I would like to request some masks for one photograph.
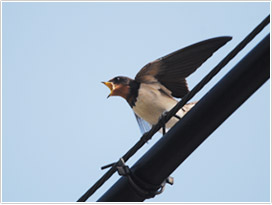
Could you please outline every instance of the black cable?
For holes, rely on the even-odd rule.
[[[262,22],[233,49],[217,66],[208,74],[188,93],[182,98],[182,100],[177,103],[176,106],[171,109],[157,124],[153,126],[149,132],[145,133],[135,145],[122,157],[125,162],[139,150],[147,141],[151,139],[154,134],[162,128],[162,122],[167,123],[176,113],[180,109],[206,85],[225,65],[232,59],[265,27],[270,21],[270,15],[268,15]],[[103,168],[111,166],[111,168],[78,200],[78,202],[84,202],[101,186],[117,171],[118,162],[105,166]]]

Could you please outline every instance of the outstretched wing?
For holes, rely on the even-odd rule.
[[[169,90],[170,90],[172,96],[181,98],[189,92],[188,88],[187,83],[185,78],[195,71],[199,67],[217,50],[233,38],[231,37],[217,37],[200,42],[176,51],[170,54],[156,60],[148,64],[141,69],[136,76],[135,80],[142,83],[150,83],[159,82]]]
[[[148,122],[144,120],[135,113],[134,113],[140,129],[141,133],[143,134],[149,131],[152,127]]]

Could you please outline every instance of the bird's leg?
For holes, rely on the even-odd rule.
[[[159,123],[160,121],[162,128],[162,130],[163,136],[166,132],[166,125],[165,118],[169,112],[168,111],[164,111],[159,119]],[[177,118],[179,120],[182,118],[176,114],[174,114],[173,117]]]
[[[165,122],[162,128],[163,135],[165,135],[166,131],[165,126]]]
[[[162,134],[165,135],[166,131],[166,126],[165,119],[165,115],[162,115],[161,118],[162,130]]]
[[[164,111],[166,112],[163,112],[159,120],[160,124],[161,122],[162,130],[162,134],[165,135],[166,131],[166,126],[165,117],[168,113],[168,111]]]

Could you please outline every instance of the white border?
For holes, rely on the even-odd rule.
[[[22,0],[0,0],[0,6],[1,14],[0,19],[1,35],[0,33],[1,39],[1,45],[0,62],[1,60],[0,77],[1,82],[0,89],[1,96],[0,107],[0,122],[1,148],[0,157],[1,161],[0,176],[1,182],[0,189],[1,187],[0,196],[0,204],[75,204],[82,203],[93,204],[97,202],[2,202],[2,149],[2,92],[2,59],[3,61],[2,54],[2,15],[2,3],[14,2],[15,3],[26,3],[31,2],[42,3],[46,2],[51,3],[84,3],[88,2],[101,3],[111,3],[115,2],[120,3],[168,3],[187,2],[189,3],[194,2],[198,3],[213,2],[244,2],[255,2],[259,3],[263,2],[270,2],[270,14],[271,12],[271,0],[264,0],[260,1],[254,0],[244,0],[234,1],[236,0],[228,1],[207,1],[203,0],[193,1],[195,0],[190,1],[174,0],[168,1],[164,0],[148,1],[143,0],[121,1],[110,0],[104,1],[81,0],[81,1],[70,0],[65,0],[61,1],[61,0],[56,1],[52,0],[43,1],[31,0],[26,1]],[[271,191],[272,193],[271,187],[272,183],[271,182],[271,153],[272,142],[271,137],[271,125],[270,127],[270,202],[201,202],[197,203],[195,202],[168,202],[170,203],[162,202],[144,202],[150,204],[271,204]],[[271,80],[270,83],[270,124],[271,122],[271,99],[272,101],[271,94]],[[99,202],[99,204],[121,204],[117,202],[107,203],[103,202]],[[126,204],[138,204],[140,203],[134,202],[126,202]],[[270,52],[271,50],[271,40],[272,40],[270,35]],[[270,57],[270,68],[271,66],[271,55]],[[270,17],[270,23],[271,21],[271,15]],[[270,31],[271,29],[271,23],[270,25]]]

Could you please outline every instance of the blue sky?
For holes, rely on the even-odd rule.
[[[118,97],[106,98],[110,91],[101,82],[118,75],[133,76],[147,63],[183,47],[209,38],[228,35],[234,38],[187,79],[190,89],[195,85],[260,22],[270,13],[270,3],[266,2],[179,2],[131,3],[87,2],[75,3],[71,2],[57,3],[48,2],[34,3],[2,2],[2,9],[2,178],[2,202],[75,202],[105,171],[100,170],[101,166],[118,160],[139,138],[141,134],[133,114],[126,102]],[[270,202],[270,79],[217,129],[172,175],[175,179],[175,185],[166,187],[165,193],[146,201],[154,202]],[[270,32],[268,26],[208,84],[193,100],[198,100],[262,39]],[[159,133],[127,162],[130,166],[160,138]],[[116,174],[87,201],[95,201],[120,177]]]

